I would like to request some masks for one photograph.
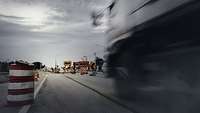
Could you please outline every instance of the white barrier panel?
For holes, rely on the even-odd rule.
[[[25,82],[23,83],[9,83],[8,85],[8,89],[24,89],[33,88],[34,87],[34,83],[32,82]]]
[[[32,76],[32,74],[33,72],[29,70],[10,70],[9,73],[12,77],[12,75],[15,76]]]
[[[33,67],[32,65],[17,63],[19,64],[14,64],[10,65],[9,75],[8,92],[7,101],[8,105],[13,106],[19,106],[23,105],[32,104],[34,99],[34,80],[33,71]]]

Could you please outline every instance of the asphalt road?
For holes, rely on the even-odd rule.
[[[28,113],[131,113],[131,112],[107,99],[93,91],[71,80],[67,78],[63,75],[54,74],[50,74],[47,79],[39,94],[31,108]]]

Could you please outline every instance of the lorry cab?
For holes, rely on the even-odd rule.
[[[199,30],[200,22],[199,23],[200,15],[200,2],[197,0],[115,0],[112,8],[110,11],[109,24],[109,30],[107,31],[108,41],[108,49],[110,52],[108,59],[110,67],[116,67],[123,71],[123,76],[130,76],[139,75],[134,73],[138,73],[139,70],[145,71],[141,73],[146,73],[144,68],[151,68],[145,65],[157,65],[153,63],[151,64],[146,63],[149,62],[146,57],[151,56],[158,56],[162,54],[162,58],[168,57],[163,54],[168,54],[184,52],[189,49],[199,46],[199,38],[200,34]],[[167,60],[172,60],[171,58]],[[150,62],[154,62],[153,60]]]
[[[111,45],[118,41],[119,40],[126,38],[138,31],[140,31],[145,28],[150,27],[150,25],[157,24],[156,22],[159,21],[163,21],[161,22],[167,21],[170,19],[176,18],[180,17],[180,16],[190,12],[192,10],[196,10],[194,9],[198,8],[199,4],[198,0],[114,0],[112,5],[113,5],[111,10],[110,8],[109,24],[108,22],[109,29],[107,32],[107,34],[109,38],[109,44]]]

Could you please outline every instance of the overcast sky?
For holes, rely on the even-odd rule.
[[[93,53],[97,51],[97,55],[102,56],[103,51],[106,41],[106,36],[104,31],[106,30],[106,25],[102,25],[101,27],[94,28],[91,23],[90,15],[92,11],[101,9],[107,6],[111,0],[0,0],[0,60],[12,59],[22,59],[28,61],[41,61],[47,65],[53,65],[56,59],[59,64],[62,64],[63,60],[79,60],[82,56],[86,56],[93,57]]]

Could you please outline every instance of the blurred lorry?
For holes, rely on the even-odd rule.
[[[108,23],[108,29],[107,34],[109,43],[108,48],[109,53],[107,63],[109,67],[108,76],[113,77],[115,80],[116,89],[120,98],[130,102],[126,105],[134,111],[132,112],[143,113],[199,113],[200,111],[198,107],[200,100],[198,96],[200,85],[199,66],[200,68],[200,1],[198,0],[114,0],[111,5],[107,9],[109,10]],[[92,15],[95,19],[101,14]]]
[[[200,10],[200,2],[197,0],[113,0],[111,4],[106,8],[109,10],[108,23],[108,29],[106,33],[108,37],[108,49],[109,53],[108,58],[108,66],[110,70],[110,76],[119,76],[122,78],[141,78],[140,74],[144,75],[154,69],[159,68],[159,65],[163,65],[162,63],[154,64],[153,61],[150,62],[146,59],[148,56],[157,55],[157,56],[162,54],[164,59],[165,54],[173,53],[173,51],[181,52],[185,50],[185,48],[190,49],[188,48],[199,46],[199,30],[198,32],[200,21],[199,23],[200,16],[199,14]],[[171,61],[173,59],[167,59]],[[101,14],[96,14],[97,16]],[[151,57],[152,59],[155,57]],[[184,60],[187,61],[187,59]]]

